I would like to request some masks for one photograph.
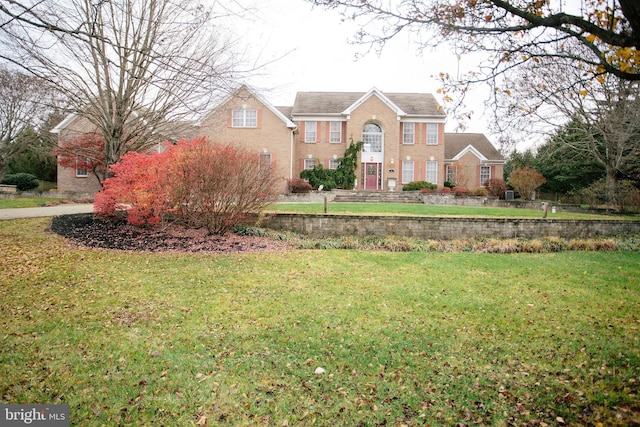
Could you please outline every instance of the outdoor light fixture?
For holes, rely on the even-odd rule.
[[[407,161],[411,161],[411,156],[407,156],[406,159]]]

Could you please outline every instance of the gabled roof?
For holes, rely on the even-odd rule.
[[[504,162],[504,158],[488,139],[484,134],[474,133],[445,133],[445,161],[455,161],[470,152],[477,156],[482,162]]]
[[[50,130],[50,133],[57,134],[61,133],[68,125],[72,123],[75,119],[79,117],[76,113],[69,113],[60,123]]]
[[[255,91],[248,86],[243,84],[230,95],[225,98],[208,113],[195,123],[195,126],[199,126],[204,120],[212,114],[214,114],[219,107],[225,104],[235,97],[237,97],[241,91],[245,90],[251,94],[255,98],[280,119],[284,122],[287,127],[293,129],[297,128],[297,124],[293,123],[287,114],[283,113],[282,108],[284,107],[275,107]]]
[[[447,116],[439,106],[433,95],[424,93],[384,93],[375,88],[367,92],[298,92],[291,113],[293,117],[313,115],[318,116],[342,116],[347,115],[372,96],[376,96],[400,117],[431,117],[443,119]]]

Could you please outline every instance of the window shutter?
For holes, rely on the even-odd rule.
[[[257,109],[257,121],[256,126],[257,128],[261,128],[262,122],[262,109]]]
[[[232,122],[233,110],[227,110],[227,126],[228,128],[232,127]]]

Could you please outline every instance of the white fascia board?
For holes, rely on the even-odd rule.
[[[426,123],[446,123],[446,117],[436,116],[414,116],[406,115],[399,118],[400,122],[405,122]]]
[[[198,120],[194,122],[194,127],[200,127],[205,120],[214,113],[222,106],[234,98],[236,93],[244,87],[253,96],[268,109],[284,122],[288,128],[293,129],[298,128],[295,124],[281,112],[249,86],[244,84],[231,94],[222,99],[219,103],[212,108],[209,113],[205,114]]]
[[[298,127],[292,120],[287,117],[273,105],[260,95],[252,90],[248,85],[247,88],[251,94],[255,97],[273,113],[285,123],[288,128],[293,129]]]
[[[348,118],[340,114],[311,114],[307,115],[303,114],[299,114],[292,117],[293,121],[334,121],[339,122],[346,121]]]
[[[75,113],[70,113],[57,125],[52,129],[51,128],[50,133],[57,134],[61,133],[64,129],[65,128],[78,117],[80,117]]]
[[[450,160],[455,161],[456,161],[460,159],[466,154],[470,152],[480,159],[482,161],[488,161],[488,159],[474,147],[472,145],[468,145],[467,147],[462,150],[452,159]]]
[[[375,95],[387,105],[391,110],[395,112],[398,117],[398,119],[402,116],[406,116],[406,113],[395,104],[392,101],[376,88],[374,87],[364,95],[345,110],[342,113],[343,115],[350,116],[350,114],[372,96]]]

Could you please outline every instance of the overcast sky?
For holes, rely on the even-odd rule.
[[[341,15],[336,11],[315,7],[303,0],[268,0],[255,12],[252,20],[246,21],[235,30],[244,33],[243,39],[250,41],[255,52],[251,52],[252,56],[260,55],[258,62],[263,63],[284,56],[263,70],[261,75],[247,82],[266,91],[265,96],[274,105],[292,105],[297,91],[358,91],[365,92],[375,87],[384,92],[421,92],[432,93],[440,101],[437,91],[439,84],[435,76],[440,72],[448,72],[455,75],[459,67],[463,71],[473,67],[477,62],[470,58],[459,58],[444,46],[436,52],[418,52],[415,44],[410,41],[407,35],[399,35],[386,46],[380,56],[373,51],[358,59],[357,55],[366,53],[363,46],[350,43],[358,28],[353,22],[342,22]],[[480,97],[475,97],[479,100],[472,105],[475,115],[467,130],[471,132],[486,132]],[[447,131],[451,131],[457,126],[453,119],[447,121]]]

